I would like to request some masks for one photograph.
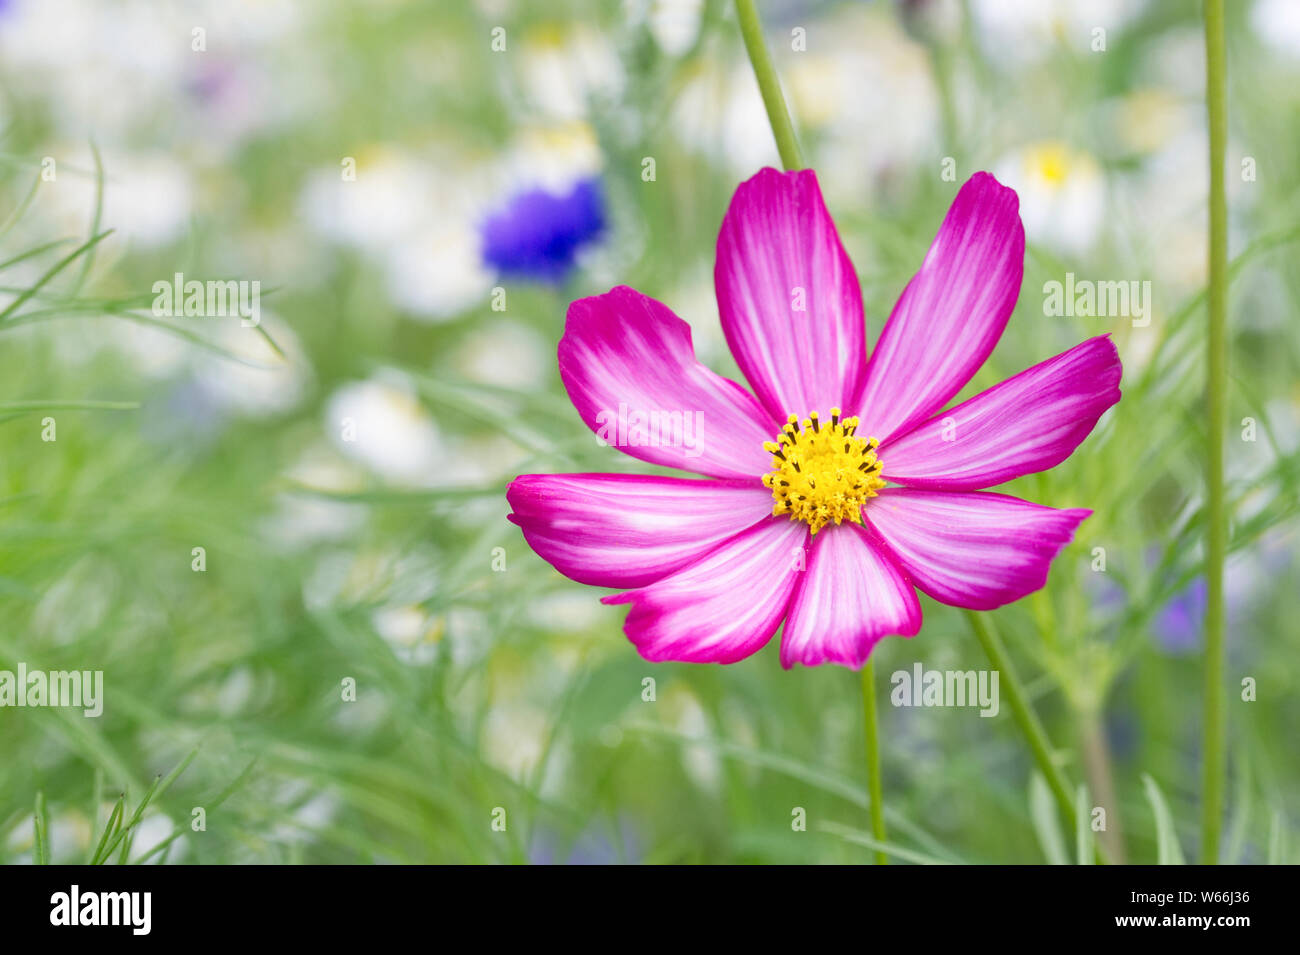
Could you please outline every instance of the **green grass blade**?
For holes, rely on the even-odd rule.
[[[1237,764],[1233,798],[1233,809],[1230,819],[1224,857],[1224,861],[1230,864],[1240,864],[1244,861],[1246,843],[1252,819],[1254,799],[1250,783],[1251,777],[1249,756],[1244,754]]]
[[[90,845],[95,845],[97,841],[99,822],[100,809],[103,797],[104,773],[102,767],[96,767],[94,774],[90,817],[91,823],[90,837],[88,841]],[[93,856],[93,851],[85,861],[89,864]]]
[[[832,822],[817,825],[815,830],[826,832],[844,840],[887,855],[897,860],[922,865],[946,865],[952,863],[895,844],[891,842],[877,840],[868,833]]]
[[[35,804],[33,816],[34,824],[34,834],[33,863],[37,865],[49,865],[50,861],[48,837],[48,814],[43,791],[37,791],[35,799]]]
[[[39,171],[33,178],[31,186],[15,209],[0,227],[0,239],[8,234],[23,217],[37,194],[41,183],[41,175]]]
[[[1095,860],[1093,835],[1091,828],[1091,815],[1088,804],[1088,794],[1085,786],[1080,785],[1077,790],[1075,805],[1076,854],[1079,865],[1093,865]]]
[[[94,236],[99,234],[102,222],[104,191],[104,170],[101,156],[97,147],[92,142],[91,147],[95,169],[95,204],[91,222],[90,235]],[[76,297],[84,286],[94,262],[96,247],[92,246],[82,260],[80,269],[69,293],[69,297]]]
[[[96,848],[90,859],[90,864],[95,865],[100,864],[107,853],[107,846],[110,839],[118,830],[124,810],[125,795],[120,795],[111,812]]]
[[[1142,779],[1147,798],[1153,810],[1157,834],[1157,860],[1159,865],[1185,865],[1185,859],[1177,837],[1172,814],[1158,785],[1150,775],[1143,774]]]
[[[129,822],[118,831],[109,841],[100,858],[106,860],[125,839],[122,862],[126,862],[125,853],[129,851],[129,842],[134,830],[151,802],[162,795],[190,764],[197,755],[199,747],[195,747],[165,778],[160,775],[155,777],[152,783],[134,812]]]
[[[1055,801],[1045,780],[1040,773],[1034,772],[1030,778],[1029,795],[1030,815],[1034,830],[1048,863],[1052,865],[1068,865],[1069,861],[1065,838],[1056,809]]]
[[[1287,836],[1282,812],[1278,810],[1273,813],[1270,826],[1268,857],[1268,865],[1282,865],[1287,863]]]
[[[4,322],[51,280],[80,257],[88,252],[104,239],[111,234],[113,230],[107,230],[88,240],[45,272],[37,282],[16,298],[10,305],[0,312],[0,322]]]
[[[0,270],[6,269],[14,265],[35,257],[75,240],[64,238],[45,243],[0,262]]]

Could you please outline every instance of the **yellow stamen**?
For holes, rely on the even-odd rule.
[[[840,524],[845,519],[861,525],[861,507],[887,483],[880,477],[881,465],[876,456],[878,439],[857,437],[854,433],[859,423],[856,417],[840,419],[840,408],[831,408],[831,422],[822,421],[814,410],[802,422],[792,413],[776,442],[764,442],[764,449],[773,455],[773,471],[763,476],[763,483],[771,489],[775,503],[773,515],[789,514],[792,520],[806,521],[814,535],[829,522]]]

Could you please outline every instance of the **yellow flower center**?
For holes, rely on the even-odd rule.
[[[776,442],[764,442],[764,449],[773,455],[773,470],[761,479],[771,489],[775,503],[773,515],[789,514],[792,520],[806,521],[814,535],[829,522],[840,524],[845,519],[861,525],[861,507],[887,483],[880,477],[881,467],[875,452],[880,442],[875,438],[864,438],[854,435],[860,419],[854,417],[841,420],[839,408],[831,408],[831,423],[821,422],[815,410],[802,422],[792,413]]]
[[[1026,157],[1026,165],[1031,174],[1035,174],[1048,185],[1054,188],[1058,188],[1064,185],[1071,172],[1071,159],[1067,150],[1061,143],[1049,142],[1040,144],[1030,149]]]

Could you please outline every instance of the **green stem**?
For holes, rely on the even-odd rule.
[[[865,748],[868,776],[871,820],[873,835],[877,842],[883,843],[887,841],[883,809],[883,788],[880,767],[880,754],[878,736],[874,671],[873,663],[868,661],[861,670],[861,678],[864,716]],[[888,864],[888,857],[884,852],[876,851],[876,865]]]
[[[802,168],[803,162],[795,133],[779,82],[763,37],[761,24],[753,0],[736,0],[736,8],[742,34],[749,58],[758,83],[783,166],[787,171]],[[887,841],[883,808],[883,788],[880,770],[880,759],[873,666],[869,661],[861,670],[866,757],[873,837],[880,843]],[[876,864],[888,864],[888,858],[885,853],[876,851]]]
[[[803,162],[794,130],[779,82],[763,37],[761,24],[753,0],[736,0],[736,10],[744,43],[758,84],[783,166],[788,171],[802,168]]]
[[[1224,484],[1224,440],[1227,422],[1227,255],[1225,173],[1226,126],[1226,58],[1223,0],[1206,0],[1205,19],[1210,179],[1209,210],[1209,261],[1207,363],[1208,446],[1206,450],[1207,507],[1206,576],[1207,587],[1202,842],[1202,864],[1217,864],[1223,801],[1225,718],[1223,681],[1225,616],[1224,595],[1224,565],[1229,533]]]
[[[1098,805],[1107,807],[1107,826],[1097,838],[1114,864],[1124,864],[1125,854],[1120,807],[1115,789],[1111,758],[1102,718],[1097,712],[1079,714],[1081,725],[1080,736],[1086,782]]]
[[[1027,740],[1036,763],[1047,782],[1061,814],[1070,830],[1076,830],[1075,790],[1053,758],[1049,739],[1030,703],[1022,683],[1000,638],[985,616],[973,611],[966,611],[966,615],[991,664],[1000,673],[999,692],[1009,702],[1013,717]],[[1105,861],[1099,850],[1098,861]]]
[[[802,168],[803,160],[782,90],[763,37],[761,24],[753,0],[736,0],[736,10],[744,43],[758,84],[783,166],[788,171]],[[872,829],[876,842],[887,842],[883,808],[883,787],[880,769],[880,758],[873,665],[868,661],[861,671],[866,757]],[[888,864],[888,856],[878,850],[875,855],[876,864]]]

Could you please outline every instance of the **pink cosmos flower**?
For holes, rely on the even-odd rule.
[[[951,605],[987,611],[1043,587],[1051,562],[1091,510],[1054,509],[982,489],[1055,466],[1070,455],[1120,395],[1121,364],[1109,335],[1092,338],[944,411],[996,346],[1015,305],[1023,277],[1024,238],[1016,193],[981,172],[962,185],[918,272],[906,286],[869,357],[859,285],[812,172],[764,169],[737,189],[720,229],[715,268],[716,290],[725,337],[753,393],[696,361],[689,326],[664,305],[625,286],[571,303],[558,352],[560,377],[586,425],[636,459],[703,475],[706,479],[610,474],[522,475],[508,489],[511,517],[533,549],[563,574],[581,583],[622,589],[602,602],[631,605],[624,629],[643,657],[652,661],[735,662],[761,649],[784,621],[780,662],[861,667],[883,635],[916,635],[923,619],[916,590]]]

